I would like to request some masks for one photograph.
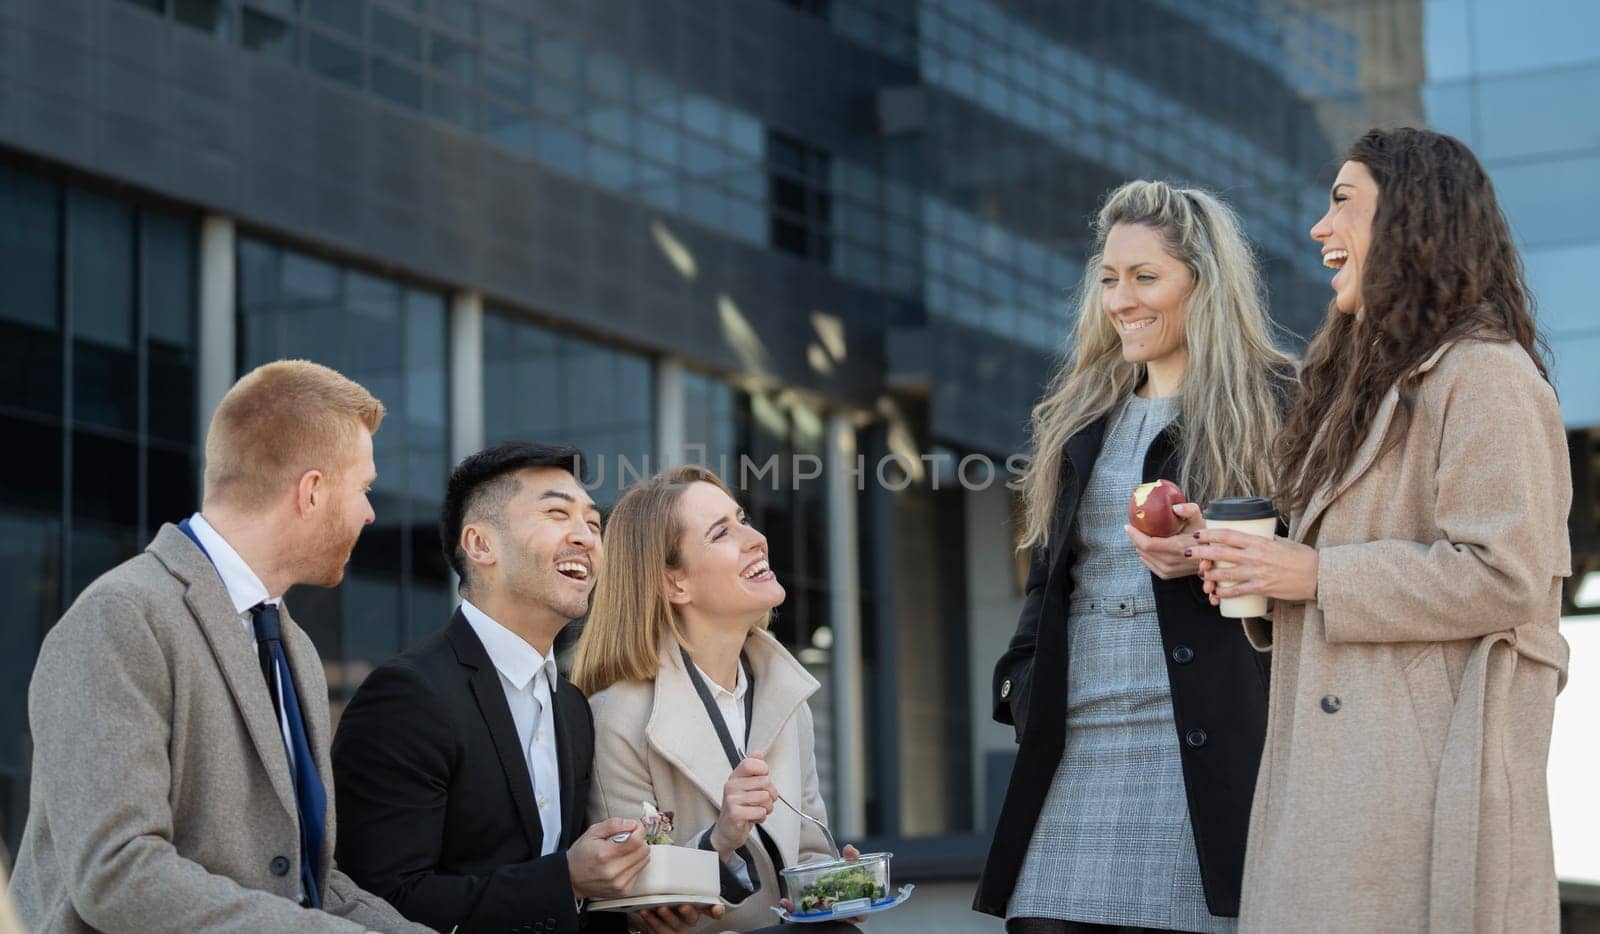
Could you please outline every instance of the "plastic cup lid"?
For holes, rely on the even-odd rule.
[[[1270,499],[1258,497],[1228,497],[1212,500],[1203,511],[1204,518],[1213,520],[1230,521],[1276,518],[1278,514]]]

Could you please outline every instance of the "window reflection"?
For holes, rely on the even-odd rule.
[[[299,588],[291,599],[296,618],[313,636],[328,667],[330,692],[336,703],[348,699],[370,666],[446,623],[451,603],[448,571],[437,543],[437,520],[449,466],[446,379],[448,336],[446,302],[441,295],[263,241],[246,238],[239,243],[239,305],[243,371],[274,359],[303,358],[326,364],[364,385],[387,406],[388,414],[373,443],[378,476],[371,499],[377,520],[362,533],[344,583],[334,591]]]
[[[604,508],[615,502],[628,480],[655,471],[653,370],[648,358],[548,330],[511,313],[492,312],[484,317],[484,417],[486,442],[525,440],[548,443],[570,443],[582,450],[589,464],[590,495]]]
[[[1511,76],[1486,77],[1477,81],[1479,126],[1482,134],[1477,154],[1486,161],[1535,155],[1561,155],[1590,150],[1600,141],[1595,129],[1600,126],[1600,64],[1585,67]]]
[[[196,506],[193,221],[85,189],[70,186],[0,163],[0,435],[25,454],[0,463],[0,588],[9,609],[0,627],[0,837],[14,849],[25,819],[27,754],[26,692],[40,639],[66,606],[90,581],[140,550],[160,523],[180,519]],[[57,286],[63,269],[71,271],[67,292]],[[63,381],[72,372],[70,411]]]

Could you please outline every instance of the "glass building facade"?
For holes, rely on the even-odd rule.
[[[1088,223],[1103,193],[1130,177],[1160,177],[1214,189],[1238,209],[1263,265],[1285,345],[1294,348],[1321,322],[1329,292],[1308,228],[1322,213],[1340,149],[1369,125],[1428,124],[1462,136],[1489,165],[1525,251],[1574,444],[1574,567],[1599,571],[1600,377],[1582,364],[1600,342],[1581,284],[1600,242],[1574,205],[1600,202],[1598,14],[1583,0],[1550,0],[1546,17],[1506,0],[1135,0],[1059,4],[1042,0],[585,0],[4,0],[0,13],[0,436],[25,453],[0,467],[0,592],[12,610],[0,625],[0,836],[14,846],[25,818],[28,758],[25,688],[39,640],[86,583],[197,506],[201,442],[210,408],[235,376],[268,359],[303,356],[334,366],[374,390],[390,413],[376,440],[375,512],[341,588],[289,597],[324,657],[337,710],[374,664],[443,624],[454,600],[435,525],[449,465],[480,446],[511,438],[572,441],[589,454],[595,499],[608,506],[635,476],[683,461],[704,461],[737,486],[790,594],[774,631],[818,677],[818,748],[834,826],[875,846],[906,848],[911,871],[953,878],[976,871],[1014,753],[1010,731],[989,722],[989,670],[1013,630],[1022,590],[1010,532],[1016,505],[1003,483],[964,488],[955,466],[969,454],[1001,461],[1022,447],[1027,415],[1067,338],[1069,308],[1090,248]]]

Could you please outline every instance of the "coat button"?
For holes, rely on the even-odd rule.
[[[1000,691],[1000,700],[1007,700],[1011,691],[1012,683],[1010,679],[1005,679],[1002,684]]]
[[[1192,748],[1198,749],[1202,747],[1207,743],[1208,737],[1206,731],[1199,729],[1192,729],[1185,734],[1185,743]]]
[[[1188,664],[1193,660],[1195,652],[1191,648],[1185,645],[1178,645],[1172,651],[1171,656],[1174,662],[1181,664]]]
[[[276,876],[286,876],[290,867],[290,861],[284,856],[277,856],[272,859],[269,866],[271,873]]]
[[[1324,712],[1331,714],[1338,712],[1342,706],[1342,701],[1338,696],[1330,694],[1321,698],[1320,705]]]

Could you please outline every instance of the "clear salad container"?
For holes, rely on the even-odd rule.
[[[880,852],[860,855],[859,860],[829,859],[806,863],[781,870],[783,887],[793,906],[791,914],[801,916],[838,913],[845,916],[894,899],[890,887],[890,863],[893,853]]]

